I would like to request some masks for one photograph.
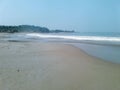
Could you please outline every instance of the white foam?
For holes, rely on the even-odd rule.
[[[27,37],[36,38],[54,38],[63,39],[76,40],[80,40],[87,41],[85,40],[90,41],[111,41],[114,42],[112,41],[116,42],[120,42],[120,37],[106,37],[92,36],[71,36],[57,35],[51,35],[43,34],[33,33],[29,33],[31,34],[27,34],[26,33]]]

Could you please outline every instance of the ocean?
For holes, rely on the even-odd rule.
[[[22,41],[26,42],[28,41],[39,42],[50,42],[61,43],[61,42],[63,43],[72,45],[81,49],[87,53],[88,54],[95,57],[100,58],[106,61],[108,61],[114,63],[120,63],[120,32],[78,32],[74,33],[44,33],[46,34],[40,33],[22,33],[6,34],[0,34],[0,39],[1,43],[3,41],[20,42],[18,41],[24,42]]]

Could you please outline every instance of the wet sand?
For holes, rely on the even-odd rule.
[[[22,42],[3,42],[1,43],[0,44],[0,90],[120,90],[120,66],[119,64],[115,64],[101,60],[91,56],[87,55],[86,53],[79,49],[70,45],[52,43]]]

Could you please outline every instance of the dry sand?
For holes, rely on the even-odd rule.
[[[5,43],[0,43],[0,90],[120,90],[120,65],[110,63],[96,58],[88,55],[81,50],[75,47],[68,45],[52,43],[45,43],[19,42],[3,42]]]

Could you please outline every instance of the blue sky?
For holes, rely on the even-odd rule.
[[[0,25],[13,25],[26,24],[43,26],[47,27],[51,29],[61,29],[74,30],[82,32],[99,32],[103,31],[110,32],[120,32],[120,0],[0,0]]]

